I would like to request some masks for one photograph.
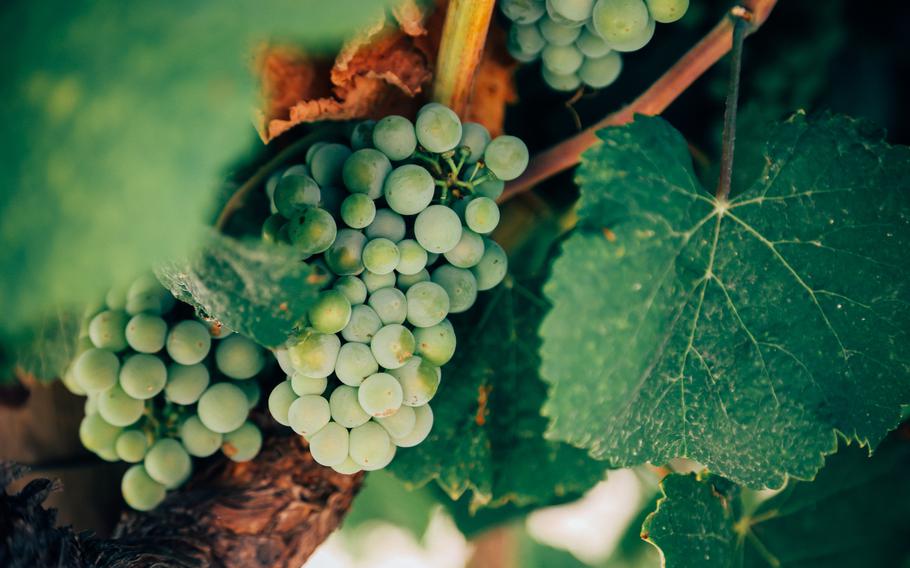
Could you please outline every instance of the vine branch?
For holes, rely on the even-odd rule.
[[[451,108],[460,116],[464,116],[469,103],[475,74],[480,62],[490,22],[495,4],[495,0],[450,0],[447,10],[439,50],[433,88],[434,100]]]
[[[596,132],[604,127],[620,125],[631,122],[636,114],[656,115],[662,112],[703,74],[732,49],[735,22],[742,19],[732,17],[728,14],[703,38],[654,83],[630,104],[606,117],[580,133],[535,156],[522,176],[508,183],[499,201],[504,202],[519,194],[527,191],[542,181],[574,166],[580,161],[581,154],[598,140]],[[748,33],[755,31],[765,23],[778,0],[744,0],[740,9],[752,14]]]

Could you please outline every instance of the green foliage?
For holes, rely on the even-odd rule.
[[[836,450],[835,431],[873,447],[900,421],[901,403],[910,399],[906,351],[910,330],[910,277],[904,255],[910,242],[910,195],[904,186],[910,174],[910,148],[884,144],[881,133],[848,118],[827,116],[812,120],[799,113],[772,130],[764,149],[760,175],[747,186],[734,187],[730,203],[720,203],[695,180],[685,140],[662,119],[640,117],[632,124],[599,132],[605,142],[587,151],[579,175],[583,195],[579,212],[581,229],[566,241],[544,293],[554,306],[541,326],[542,377],[552,385],[544,413],[551,418],[549,435],[589,449],[592,455],[618,466],[665,462],[680,455],[702,462],[714,472],[752,487],[781,486],[788,475],[810,480],[822,466],[823,456]]]
[[[351,509],[345,517],[344,530],[354,530],[367,523],[375,521],[385,521],[411,532],[418,540],[422,538],[431,518],[432,513],[440,504],[433,492],[425,488],[409,490],[397,479],[386,471],[380,470],[368,473],[363,488],[358,495]]]
[[[0,384],[13,378],[13,365],[17,366],[27,373],[42,381],[47,381],[60,378],[76,354],[80,327],[80,319],[78,315],[65,312],[55,312],[44,317],[34,326],[21,336],[22,340],[15,343],[15,349],[9,361],[0,361]]]
[[[178,299],[192,305],[207,315],[219,320],[229,328],[253,339],[262,345],[273,347],[283,344],[302,320],[327,277],[317,269],[301,261],[299,253],[290,247],[253,240],[243,241],[213,233],[205,246],[189,260],[162,264],[157,270],[158,276]]]

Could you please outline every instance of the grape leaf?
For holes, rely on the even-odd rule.
[[[209,243],[187,261],[166,263],[155,269],[159,279],[180,300],[192,305],[205,314],[218,320],[231,329],[249,337],[268,347],[276,347],[286,342],[297,324],[302,320],[327,277],[324,273],[300,260],[300,254],[290,247],[251,240],[239,240],[213,232]]]
[[[747,187],[735,187],[730,202],[720,203],[695,179],[685,140],[662,119],[640,117],[631,125],[600,131],[603,142],[586,152],[578,177],[581,186],[580,229],[565,242],[544,293],[554,306],[541,326],[542,377],[552,385],[543,413],[551,418],[548,435],[588,449],[592,455],[620,466],[688,457],[707,465],[712,471],[751,487],[781,486],[789,475],[810,480],[836,446],[835,431],[873,447],[899,422],[901,403],[910,400],[908,344],[910,329],[910,273],[905,255],[910,242],[910,148],[884,144],[881,133],[847,117],[796,115],[772,129],[763,154],[761,175]]]
[[[910,442],[899,438],[886,441],[870,460],[867,450],[854,446],[842,447],[812,483],[792,481],[783,492],[765,501],[752,514],[743,514],[738,490],[724,479],[714,476],[670,475],[662,483],[663,497],[643,525],[642,536],[661,550],[668,568],[689,567],[814,567],[897,566],[910,558],[910,492],[906,471],[910,464]]]
[[[76,355],[80,328],[81,317],[77,314],[66,312],[57,312],[46,316],[36,325],[31,328],[29,334],[16,344],[16,349],[10,362],[15,364],[20,369],[40,381],[50,381],[61,377]],[[0,365],[4,375],[0,381],[11,376],[13,370]]]
[[[451,499],[459,499],[469,488],[473,494],[471,508],[500,506],[508,503],[519,506],[548,504],[565,496],[580,494],[603,478],[604,463],[590,459],[585,452],[562,443],[543,440],[546,423],[539,410],[546,393],[545,386],[537,376],[539,341],[533,332],[547,308],[539,297],[539,280],[522,280],[509,277],[499,287],[482,295],[465,318],[453,321],[459,340],[453,360],[443,368],[441,385],[433,402],[434,426],[427,439],[415,448],[400,450],[390,468],[395,475],[412,485],[423,485],[434,478]]]

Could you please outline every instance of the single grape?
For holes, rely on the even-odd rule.
[[[407,301],[404,293],[397,289],[392,287],[388,287],[373,292],[368,299],[368,304],[375,312],[379,317],[383,324],[401,324],[406,320],[408,312]]]
[[[74,364],[70,364],[64,372],[63,376],[61,377],[61,381],[69,392],[78,396],[85,396],[89,394],[81,387],[75,377],[74,370]]]
[[[347,146],[335,143],[328,143],[322,145],[309,156],[309,151],[306,160],[309,165],[312,176],[320,187],[333,186],[338,186],[342,180],[342,172],[344,164],[352,152]]]
[[[424,405],[431,400],[437,391],[441,380],[441,371],[439,367],[416,355],[408,361],[403,367],[389,372],[400,382],[403,393],[403,404],[413,407]]]
[[[341,425],[348,428],[352,428],[360,425],[368,421],[370,417],[360,405],[358,398],[358,389],[347,385],[342,385],[335,388],[330,397],[330,407],[332,420]]]
[[[175,300],[170,294],[158,281],[153,274],[145,274],[134,281],[130,286],[127,292],[126,311],[129,315],[135,315],[142,312],[161,314],[167,313],[173,307]]]
[[[368,195],[372,200],[381,197],[383,183],[392,168],[389,158],[377,149],[365,148],[354,152],[345,162],[343,170],[343,176],[344,184],[351,193],[362,193]]]
[[[337,232],[336,239],[325,253],[324,257],[327,265],[334,273],[340,276],[355,275],[363,271],[362,253],[367,240],[366,236],[359,231],[351,229],[342,229]]]
[[[465,220],[470,230],[480,234],[488,234],[494,230],[498,224],[500,219],[500,211],[494,200],[484,197],[478,197],[471,200],[466,207],[465,216]]]
[[[377,124],[375,120],[364,120],[356,125],[353,129],[350,136],[351,148],[355,150],[372,147],[373,145],[373,134],[376,124]]]
[[[270,393],[268,401],[268,407],[271,415],[277,422],[285,426],[289,426],[288,417],[288,411],[291,404],[297,399],[297,395],[293,389],[290,380],[285,380],[277,385]]]
[[[469,164],[473,164],[480,160],[483,155],[484,150],[491,139],[490,134],[486,127],[481,124],[474,122],[463,122],[462,136],[458,146],[464,147],[470,150],[470,154],[466,157],[465,162]],[[532,29],[539,36],[536,27],[532,26],[526,26]]]
[[[281,174],[281,178],[293,176],[309,175],[309,168],[304,164],[296,164],[291,166],[284,170]]]
[[[297,372],[309,378],[319,378],[328,377],[333,371],[340,348],[340,340],[335,334],[323,334],[309,331],[300,342],[290,347],[289,352],[292,364]]]
[[[415,220],[414,229],[415,238],[421,246],[429,252],[444,253],[455,247],[460,240],[462,229],[461,221],[456,213],[450,208],[443,205],[431,205],[420,213]]]
[[[140,430],[132,429],[123,431],[117,438],[115,444],[115,449],[118,456],[121,460],[130,463],[137,463],[143,460],[148,449],[148,438],[145,433]]]
[[[422,247],[414,239],[404,239],[397,243],[397,245],[400,255],[399,263],[396,269],[400,274],[413,275],[418,273],[425,268],[427,261],[427,251]]]
[[[489,290],[499,284],[504,278],[508,269],[508,259],[505,252],[500,245],[491,239],[484,239],[485,247],[483,256],[478,264],[470,269],[476,279],[477,289],[481,291]]]
[[[506,17],[516,23],[521,24],[530,24],[540,19],[546,13],[544,0],[500,0],[499,5],[501,10]]]
[[[99,415],[107,422],[115,426],[129,426],[139,420],[145,409],[145,403],[128,395],[118,383],[98,395],[97,406]]]
[[[539,53],[527,53],[521,50],[521,49],[510,37],[507,43],[507,49],[510,55],[517,61],[523,63],[530,63],[538,59]]]
[[[372,140],[374,146],[392,160],[398,161],[408,159],[416,151],[417,140],[413,124],[407,118],[396,115],[389,115],[377,122],[373,131]]]
[[[207,355],[211,347],[211,337],[206,327],[198,321],[186,320],[180,322],[171,328],[168,334],[166,342],[167,353],[175,362],[185,365],[191,365],[201,362]]]
[[[106,293],[104,302],[108,309],[115,310],[125,310],[127,299],[127,286],[114,286]]]
[[[84,447],[96,453],[103,450],[114,449],[118,438],[123,431],[122,428],[111,424],[104,419],[100,414],[88,414],[83,417],[79,427],[79,438]]]
[[[385,457],[377,461],[375,461],[363,467],[363,471],[373,471],[382,469],[389,465],[396,455],[397,447],[391,441],[391,436],[388,451]]]
[[[117,382],[120,368],[120,362],[117,356],[107,349],[92,348],[83,352],[76,360],[73,366],[73,375],[79,387],[88,393],[98,393],[109,389]]]
[[[297,434],[304,435],[314,434],[327,425],[332,417],[329,403],[324,397],[317,395],[306,395],[298,398],[290,405],[288,413],[288,423]]]
[[[341,465],[347,458],[349,447],[349,435],[347,429],[335,422],[331,422],[310,437],[309,442],[310,451],[314,460],[321,465],[329,467]]]
[[[387,457],[390,450],[391,440],[387,432],[378,424],[373,421],[351,429],[350,435],[349,450],[351,459],[360,466],[367,467],[382,461]]]
[[[425,268],[413,275],[399,274],[397,278],[396,286],[405,293],[412,286],[420,282],[430,281],[430,275],[428,270]]]
[[[581,84],[581,80],[576,73],[567,74],[563,75],[554,73],[544,66],[541,71],[544,81],[554,90],[567,92],[577,90]]]
[[[291,378],[291,385],[294,392],[297,396],[304,396],[314,394],[320,395],[324,393],[327,387],[328,382],[327,378],[314,378],[306,377],[296,372]]]
[[[235,462],[244,462],[252,460],[259,452],[261,448],[263,439],[261,431],[256,425],[251,422],[247,421],[238,429],[228,433],[224,434],[221,448],[224,455]]]
[[[363,255],[363,262],[366,269],[375,274],[381,275],[388,274],[394,271],[397,266],[400,259],[400,253],[395,243],[388,239],[383,238],[371,239],[364,248]]]
[[[682,18],[688,10],[689,4],[689,0],[646,0],[651,17],[658,22],[663,23],[672,23]]]
[[[177,404],[186,405],[195,403],[208,386],[210,381],[209,371],[204,364],[186,365],[172,363],[167,369],[167,383],[164,389],[166,399]]]
[[[600,58],[610,53],[611,49],[608,43],[596,33],[584,28],[579,37],[575,42],[575,46],[588,58]]]
[[[294,373],[293,367],[290,361],[290,357],[286,347],[273,349],[273,354],[281,369],[286,375],[290,375]]]
[[[395,273],[377,274],[367,270],[362,273],[361,277],[367,289],[368,293],[372,294],[378,290],[394,286],[396,281]]]
[[[258,381],[252,380],[233,380],[229,382],[237,387],[244,392],[248,402],[248,408],[251,410],[257,406],[261,397],[261,390]]]
[[[541,56],[543,62],[544,68],[552,73],[559,75],[570,75],[576,72],[584,61],[584,56],[574,45],[560,46],[550,44],[542,51]]]
[[[481,260],[484,250],[484,243],[482,237],[470,229],[464,229],[460,240],[456,247],[444,254],[445,259],[454,266],[461,268],[469,268],[477,264]]]
[[[430,405],[426,404],[415,408],[415,425],[411,432],[405,436],[401,437],[393,437],[392,440],[395,445],[399,447],[414,447],[423,441],[428,435],[432,428],[433,422],[433,414]]]
[[[361,471],[363,469],[349,457],[347,457],[343,463],[339,464],[331,467],[337,472],[346,475],[352,475]]]
[[[361,229],[366,227],[375,219],[376,209],[374,201],[368,196],[364,194],[357,193],[349,195],[342,203],[340,213],[342,219],[350,228]]]
[[[509,31],[509,40],[510,44],[515,46],[521,53],[529,55],[538,55],[547,44],[547,40],[543,37],[538,26],[534,24],[523,25],[519,24],[513,24]],[[486,142],[490,141],[488,132]],[[482,156],[482,147],[478,152]],[[465,123],[464,128],[466,129],[468,123]],[[472,160],[475,162],[479,160],[479,156],[476,160]]]
[[[578,72],[578,76],[584,83],[593,88],[602,88],[608,86],[614,82],[620,74],[622,67],[622,57],[616,52],[611,52],[604,56],[599,58],[586,58]]]
[[[167,368],[161,359],[153,355],[143,354],[136,354],[129,357],[124,361],[119,374],[119,382],[124,391],[133,398],[140,400],[150,399],[162,391],[167,383]]]
[[[448,315],[450,302],[448,295],[442,287],[432,282],[420,282],[410,287],[406,292],[407,308],[407,322],[416,327],[431,327],[441,322]]]
[[[321,199],[320,189],[315,180],[308,175],[284,175],[279,182],[274,195],[274,203],[279,214],[286,218],[291,219],[301,214],[309,207],[318,205]]]
[[[129,317],[125,312],[117,310],[106,310],[93,317],[89,325],[89,336],[95,347],[108,349],[115,352],[125,349],[128,345],[125,331]]]
[[[478,289],[476,279],[470,270],[459,268],[449,265],[443,265],[432,272],[431,280],[444,288],[450,298],[450,313],[461,313],[469,309],[476,301]]]
[[[519,177],[527,167],[529,160],[529,154],[526,145],[518,137],[504,135],[496,138],[488,145],[484,153],[485,164],[489,170],[501,180],[508,181]],[[468,208],[472,207],[470,202]],[[476,198],[472,203],[477,202]]]
[[[309,207],[288,222],[288,233],[292,244],[305,254],[316,254],[326,251],[335,241],[337,234],[337,227],[335,221],[329,212],[317,207]]]
[[[318,332],[328,334],[338,333],[347,325],[351,318],[352,312],[351,303],[343,293],[337,290],[328,290],[321,292],[308,311],[309,324]]]
[[[461,122],[456,113],[444,105],[437,103],[430,103],[423,106],[418,112],[415,127],[417,139],[421,146],[430,152],[437,153],[444,153],[457,147],[462,135],[462,127]]]
[[[342,345],[336,362],[335,373],[339,380],[348,385],[355,387],[359,386],[367,376],[374,374],[379,370],[378,364],[372,354],[370,347],[364,343],[352,343]]]
[[[200,397],[197,407],[197,411],[199,418],[208,429],[218,433],[226,433],[238,429],[247,418],[249,413],[248,398],[240,388],[230,383],[222,382],[210,386]]]
[[[383,326],[374,336],[370,344],[374,357],[381,367],[388,369],[396,369],[401,367],[413,356],[416,346],[413,334],[404,326],[397,324]]]
[[[397,213],[390,209],[378,209],[372,223],[364,231],[368,239],[385,238],[397,243],[405,237],[406,228],[404,219]]]
[[[623,41],[619,41],[609,42],[610,47],[614,50],[620,52],[631,52],[636,51],[648,44],[653,37],[656,29],[656,22],[651,18],[643,30]]]
[[[127,342],[133,349],[141,353],[155,353],[159,351],[164,347],[165,339],[167,332],[167,325],[163,319],[155,315],[142,313],[132,317],[127,324],[125,334]]]
[[[193,415],[182,422],[179,431],[179,436],[184,447],[189,454],[196,457],[207,457],[213,455],[221,446],[224,436],[220,433],[214,432],[205,426],[197,415]]]
[[[229,378],[242,380],[251,378],[260,372],[265,365],[265,359],[262,350],[256,343],[241,335],[234,335],[220,341],[215,349],[215,360],[217,369]]]
[[[580,27],[558,22],[549,17],[543,17],[537,23],[540,33],[547,43],[547,47],[564,47],[572,45],[580,35],[581,31]],[[547,49],[544,46],[542,53]]]
[[[582,24],[590,17],[595,0],[546,0],[546,7],[549,15],[553,18],[559,20],[563,20]]]
[[[643,0],[598,0],[594,6],[591,17],[595,30],[611,45],[628,41],[641,35],[648,26],[650,18],[648,9]]]
[[[316,153],[322,148],[328,144],[327,142],[323,141],[317,141],[312,144],[306,151],[304,159],[306,163],[311,163]]]
[[[341,332],[343,338],[349,342],[364,343],[368,344],[371,340],[373,336],[382,326],[382,321],[373,308],[367,305],[358,305],[353,308],[351,318],[348,324]]]
[[[344,276],[335,281],[333,288],[343,294],[352,306],[363,304],[366,300],[367,294],[367,290],[366,286],[362,280],[355,276]]]
[[[402,405],[403,395],[402,387],[393,375],[385,373],[374,373],[364,379],[357,392],[360,407],[373,417],[385,417],[393,415]]]
[[[424,167],[414,164],[405,164],[394,169],[385,180],[383,187],[383,192],[390,209],[402,215],[414,215],[422,211],[429,205],[433,198],[435,190],[435,182],[432,176]]]
[[[505,183],[499,179],[488,179],[479,184],[474,187],[474,194],[478,196],[487,197],[494,200],[498,199],[503,194]]]
[[[169,489],[177,488],[185,479],[189,477],[192,465],[190,456],[179,441],[169,438],[156,441],[149,449],[143,463],[149,476]]]
[[[411,406],[401,406],[395,413],[387,417],[381,417],[374,419],[393,437],[403,437],[410,433],[414,428],[416,421],[416,414],[414,410]]]
[[[152,479],[142,465],[136,463],[125,472],[121,481],[121,492],[126,503],[132,508],[139,511],[150,511],[159,505],[164,499],[166,495],[166,490],[165,486]]]

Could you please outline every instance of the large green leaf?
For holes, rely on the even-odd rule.
[[[791,482],[784,491],[764,502],[752,514],[742,514],[738,491],[727,481],[715,476],[671,475],[662,482],[663,496],[656,510],[643,524],[643,536],[662,551],[667,568],[694,567],[706,568],[761,567],[815,567],[898,566],[910,558],[910,485],[906,473],[910,463],[910,443],[905,439],[894,439],[883,444],[878,453],[870,459],[866,450],[853,446],[842,448],[812,482]]]
[[[413,449],[401,449],[390,467],[394,474],[413,485],[419,485],[435,479],[452,499],[458,499],[469,489],[473,491],[472,506],[543,505],[585,491],[603,477],[605,465],[588,457],[585,452],[564,444],[543,440],[546,421],[539,412],[547,390],[537,375],[539,341],[534,332],[547,306],[539,297],[539,281],[509,278],[496,289],[482,294],[477,304],[466,317],[455,321],[458,343],[455,356],[443,369],[441,386],[433,402],[434,426],[427,440]]]
[[[164,263],[156,269],[158,277],[178,299],[194,306],[205,314],[268,347],[276,347],[286,342],[305,315],[327,277],[324,273],[300,260],[300,253],[291,247],[254,240],[239,240],[213,232],[208,244],[186,261]]]
[[[5,252],[0,258],[0,329],[12,333],[58,306],[71,306],[94,298],[112,284],[126,281],[157,261],[185,253],[194,242],[224,168],[246,150],[255,137],[250,120],[256,101],[251,63],[256,49],[263,40],[289,40],[319,47],[366,22],[381,10],[383,0],[275,0],[122,2],[118,0],[7,0],[0,8],[0,62],[4,77],[0,85],[0,237]]]
[[[544,293],[554,306],[542,324],[542,377],[552,385],[544,411],[551,419],[548,435],[582,447],[617,466],[664,462],[682,455],[706,464],[712,471],[752,487],[781,486],[787,477],[812,478],[836,446],[835,431],[874,447],[900,420],[901,403],[909,401],[910,270],[906,261],[910,238],[910,149],[884,144],[880,133],[848,118],[829,116],[814,119],[798,114],[771,130],[762,157],[761,175],[746,187],[735,187],[730,202],[719,203],[694,177],[685,140],[662,119],[640,117],[631,125],[600,131],[603,142],[587,152],[578,177],[582,187],[581,229],[566,241]]]

